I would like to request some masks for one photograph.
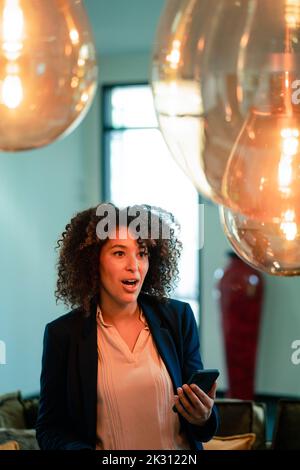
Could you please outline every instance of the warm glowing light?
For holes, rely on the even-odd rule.
[[[83,67],[85,64],[85,60],[80,58],[79,58],[77,63],[79,67]]]
[[[23,90],[22,83],[20,77],[17,76],[7,75],[2,84],[1,95],[1,100],[4,105],[10,109],[14,109],[19,106],[23,99]]]
[[[89,56],[89,45],[87,44],[83,44],[80,48],[79,53],[79,57],[83,60],[85,61],[88,60]]]
[[[71,87],[74,88],[78,87],[79,83],[79,78],[77,77],[73,77],[71,81]]]
[[[297,225],[294,223],[284,223],[283,221],[280,225],[280,227],[286,239],[291,241],[295,239],[297,234]]]
[[[77,30],[75,29],[71,29],[70,33],[70,37],[71,41],[74,45],[77,45],[79,42],[79,34]]]
[[[293,162],[293,157],[298,153],[299,141],[299,133],[298,129],[282,129],[281,133],[281,149],[282,153],[280,159],[278,169],[278,182],[280,191],[284,192],[288,195],[290,194],[291,190],[290,186],[292,182],[293,172],[292,166]]]
[[[88,101],[89,97],[88,93],[84,92],[81,96],[81,100],[84,104],[85,103]]]
[[[2,48],[8,60],[15,60],[18,58],[23,47],[24,25],[24,16],[18,0],[5,0],[5,3],[3,11],[2,24]]]
[[[166,57],[166,61],[169,62],[171,68],[173,69],[177,69],[178,66],[180,61],[181,53],[180,54],[181,41],[179,40],[174,40],[172,44],[172,49],[170,53]]]
[[[292,29],[294,29],[298,27],[300,23],[300,7],[299,0],[285,0],[285,21],[288,27]]]
[[[300,223],[300,183],[299,179],[300,151],[299,139],[300,135],[300,120],[297,116],[273,112],[265,113],[253,109],[248,117],[232,150],[223,178],[223,187],[224,193],[228,199],[228,204],[234,211],[260,221],[279,223],[287,221],[282,219],[282,214],[288,213],[289,209],[295,212],[295,222]],[[286,124],[290,124],[289,128]]]
[[[286,239],[287,240],[291,240],[289,241],[295,240],[296,237],[298,232],[297,229],[297,225],[294,221],[295,217],[295,213],[292,209],[288,211],[287,210],[283,217],[283,220],[280,225],[280,229],[281,229]]]
[[[97,75],[96,52],[87,16],[83,4],[83,0],[3,0],[0,4],[0,132],[0,151],[16,151],[27,150],[44,146],[73,131],[84,116],[94,98],[97,84]]]

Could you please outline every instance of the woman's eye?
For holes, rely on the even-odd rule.
[[[143,256],[148,256],[148,252],[146,251],[141,251],[140,254],[140,256],[145,257]]]
[[[122,251],[117,251],[112,254],[117,255],[115,256],[120,257],[125,253]]]

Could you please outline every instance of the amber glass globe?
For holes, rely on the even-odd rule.
[[[300,184],[300,153],[297,147],[298,132],[300,133],[300,85],[297,81],[300,77],[300,0],[168,0],[159,24],[154,47],[152,67],[152,86],[155,106],[161,130],[175,159],[192,180],[199,191],[216,201],[259,220],[271,222],[287,222],[295,209],[294,221],[299,222],[297,204]]]
[[[269,223],[259,222],[231,210],[223,206],[220,206],[220,220],[226,235],[229,241],[236,252],[242,259],[255,268],[272,275],[283,276],[295,276],[300,274],[300,226],[293,222],[279,223]]]
[[[0,0],[0,7],[0,123],[0,151],[16,151],[32,149],[46,145],[58,138],[70,133],[85,115],[94,96],[97,82],[96,52],[87,16],[81,0]]]

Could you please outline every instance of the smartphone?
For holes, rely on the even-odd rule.
[[[187,384],[195,384],[200,388],[206,393],[208,393],[219,375],[219,370],[215,369],[206,369],[202,370],[197,370],[193,372],[188,381]],[[174,405],[172,409],[173,409],[173,411],[177,412],[176,406]]]

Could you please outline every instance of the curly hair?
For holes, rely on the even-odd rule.
[[[179,277],[178,264],[183,244],[176,238],[179,225],[172,214],[160,208],[147,205],[141,205],[131,206],[121,209],[110,203],[104,203],[97,206],[77,213],[66,226],[57,244],[59,255],[57,266],[58,273],[57,286],[55,293],[56,301],[63,301],[67,306],[83,308],[85,315],[89,314],[92,299],[99,294],[100,279],[99,270],[99,257],[101,249],[109,237],[111,232],[112,222],[117,227],[125,225],[130,228],[134,223],[137,234],[137,242],[146,244],[149,255],[149,268],[142,287],[141,292],[151,295],[161,301],[166,302],[177,283]],[[157,231],[153,237],[153,226]]]

